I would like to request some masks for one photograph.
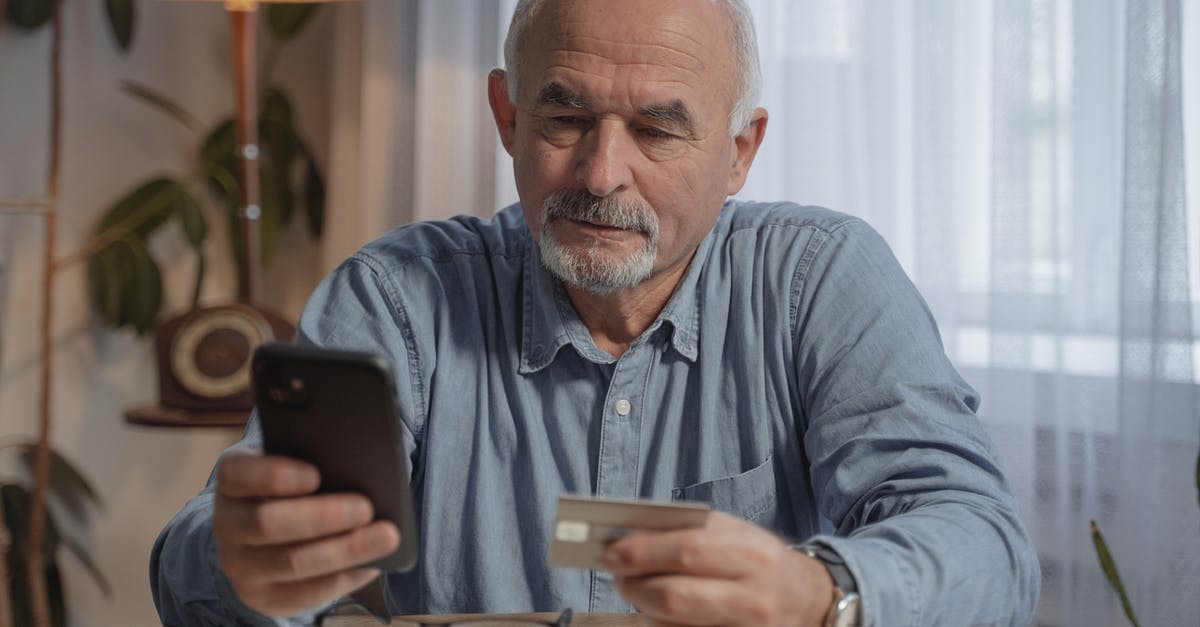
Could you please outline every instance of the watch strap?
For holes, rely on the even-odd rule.
[[[837,552],[823,545],[812,544],[810,545],[792,545],[795,549],[803,551],[807,555],[821,562],[833,580],[835,596],[833,603],[830,607],[825,619],[825,627],[858,627],[861,623],[860,599],[856,582],[845,562]]]
[[[800,549],[811,557],[821,562],[829,572],[835,584],[843,593],[858,592],[856,581],[845,562],[838,553],[822,545],[804,545]]]

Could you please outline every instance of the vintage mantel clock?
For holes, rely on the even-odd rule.
[[[244,424],[254,403],[250,371],[251,356],[258,346],[271,341],[291,341],[294,327],[279,315],[245,304],[228,304],[195,309],[161,323],[155,330],[154,347],[158,373],[159,404],[129,409],[125,418],[132,423],[151,426],[222,426],[237,427]]]
[[[254,350],[266,342],[291,340],[292,326],[277,315],[247,306],[235,304],[197,309],[168,321],[158,327],[155,337],[155,350],[158,366],[160,398],[162,405],[192,412],[248,412],[254,404],[250,376],[250,362]]]

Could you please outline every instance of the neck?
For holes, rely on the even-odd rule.
[[[604,295],[593,294],[570,285],[564,286],[570,300],[597,347],[618,359],[629,347],[656,319],[671,297],[690,265],[691,259],[690,255],[686,261],[659,275],[653,275],[641,284],[628,289]]]

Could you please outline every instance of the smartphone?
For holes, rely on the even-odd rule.
[[[393,375],[386,359],[379,355],[306,346],[271,343],[260,346],[254,353],[252,367],[255,395],[265,454],[290,456],[316,465],[322,477],[318,492],[354,492],[366,495],[374,506],[375,518],[391,520],[400,531],[401,541],[396,552],[365,565],[392,571],[409,571],[415,563],[419,544],[409,483],[399,431]]]

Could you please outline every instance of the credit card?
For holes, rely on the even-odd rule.
[[[658,532],[704,526],[710,509],[705,503],[678,502],[668,503],[569,496],[560,496],[547,561],[552,566],[603,570],[602,555],[608,544],[632,532]]]

